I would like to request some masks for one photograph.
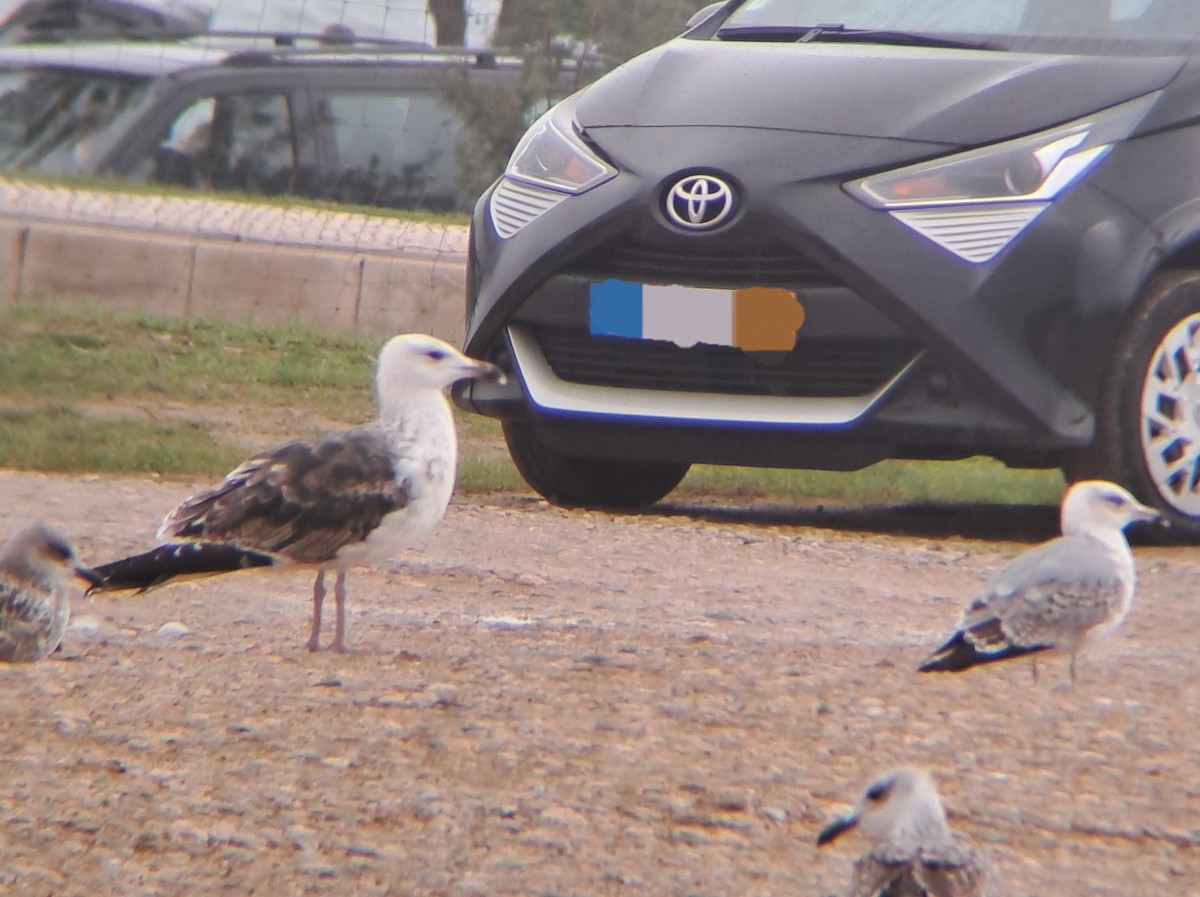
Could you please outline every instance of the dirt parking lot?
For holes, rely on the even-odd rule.
[[[840,891],[861,841],[851,837],[818,852],[815,833],[878,770],[904,762],[933,770],[957,830],[986,845],[1010,895],[1200,895],[1200,614],[1200,555],[1193,549],[1139,548],[1140,592],[1126,627],[1080,663],[1080,685],[1066,690],[1065,662],[1051,659],[1033,687],[1026,662],[944,677],[915,675],[915,664],[950,631],[962,603],[999,564],[1056,526],[1048,509],[713,509],[675,505],[638,518],[562,511],[521,495],[456,501],[429,547],[384,569],[350,575],[349,656],[306,653],[309,573],[248,574],[169,587],[145,596],[79,600],[63,653],[35,667],[0,668],[0,892],[15,895],[367,894],[372,895],[824,895]],[[149,544],[160,517],[196,484],[129,479],[44,477],[0,472],[0,538],[35,518],[54,523],[75,539],[85,560],[98,563]]]

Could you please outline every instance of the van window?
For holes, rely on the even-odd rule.
[[[0,71],[0,168],[35,168],[50,175],[67,175],[90,171],[90,165],[100,154],[99,145],[105,143],[115,119],[140,107],[148,92],[148,81],[101,73],[34,69]]]
[[[327,170],[339,172],[328,189],[329,198],[341,202],[399,208],[419,208],[440,211],[464,209],[474,199],[462,196],[457,147],[465,129],[458,115],[435,93],[416,91],[404,95],[368,92],[320,93],[317,104],[318,114],[331,137],[323,148]]]
[[[293,192],[295,171],[295,144],[289,103],[286,96],[270,92],[248,92],[200,98],[181,110],[157,140],[150,156],[133,166],[134,178],[206,190],[228,190],[270,195]]]

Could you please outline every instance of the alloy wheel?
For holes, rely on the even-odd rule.
[[[1151,355],[1142,386],[1139,430],[1142,453],[1151,480],[1164,501],[1181,514],[1195,517],[1200,516],[1200,312],[1183,318],[1165,334]]]

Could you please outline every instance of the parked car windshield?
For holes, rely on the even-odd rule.
[[[791,34],[811,40],[872,40],[874,35],[887,42],[895,42],[900,34],[919,35],[957,34],[1005,38],[1112,39],[1127,45],[1190,42],[1200,42],[1200,4],[1193,0],[749,0],[731,14],[717,34],[722,39],[767,39],[773,29],[783,39]],[[855,35],[853,30],[865,30],[867,34]]]
[[[33,168],[50,175],[68,175],[85,171],[118,118],[137,109],[149,93],[151,82],[146,79],[131,78],[105,73],[34,69],[30,70],[0,70],[0,168]]]

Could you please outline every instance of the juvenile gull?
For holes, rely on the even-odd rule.
[[[966,606],[956,632],[919,668],[921,672],[941,671],[958,672],[974,666],[1053,649],[1070,654],[1070,683],[1076,683],[1076,654],[1087,643],[1117,628],[1130,610],[1135,588],[1135,563],[1123,530],[1133,522],[1156,520],[1158,512],[1137,502],[1127,491],[1113,483],[1095,480],[1076,483],[1067,492],[1061,505],[1061,536],[1022,554],[990,580],[984,591]],[[1031,656],[1033,676],[1037,681],[1036,657]]]
[[[98,575],[81,564],[71,544],[50,526],[39,525],[21,531],[11,538],[0,554],[0,663],[34,662],[43,659],[59,646],[69,620],[70,575],[76,576],[94,585],[101,581]]]
[[[455,483],[457,442],[452,412],[443,389],[460,379],[501,378],[499,367],[468,358],[443,341],[419,333],[392,337],[380,352],[376,370],[378,417],[374,422],[317,441],[289,443],[247,460],[215,487],[188,498],[166,516],[158,532],[159,540],[174,540],[149,551],[95,568],[105,581],[98,590],[146,590],[177,578],[209,575],[252,567],[302,565],[316,568],[309,651],[318,651],[326,571],[335,571],[336,628],[332,648],[345,651],[345,581],[347,568],[381,562],[424,538],[444,515]]]
[[[950,832],[936,787],[926,771],[903,767],[886,772],[867,787],[850,815],[835,820],[821,831],[816,842],[823,847],[851,828],[857,828],[872,845],[855,863],[846,897],[993,897],[998,892],[995,877],[985,859],[976,850]]]

